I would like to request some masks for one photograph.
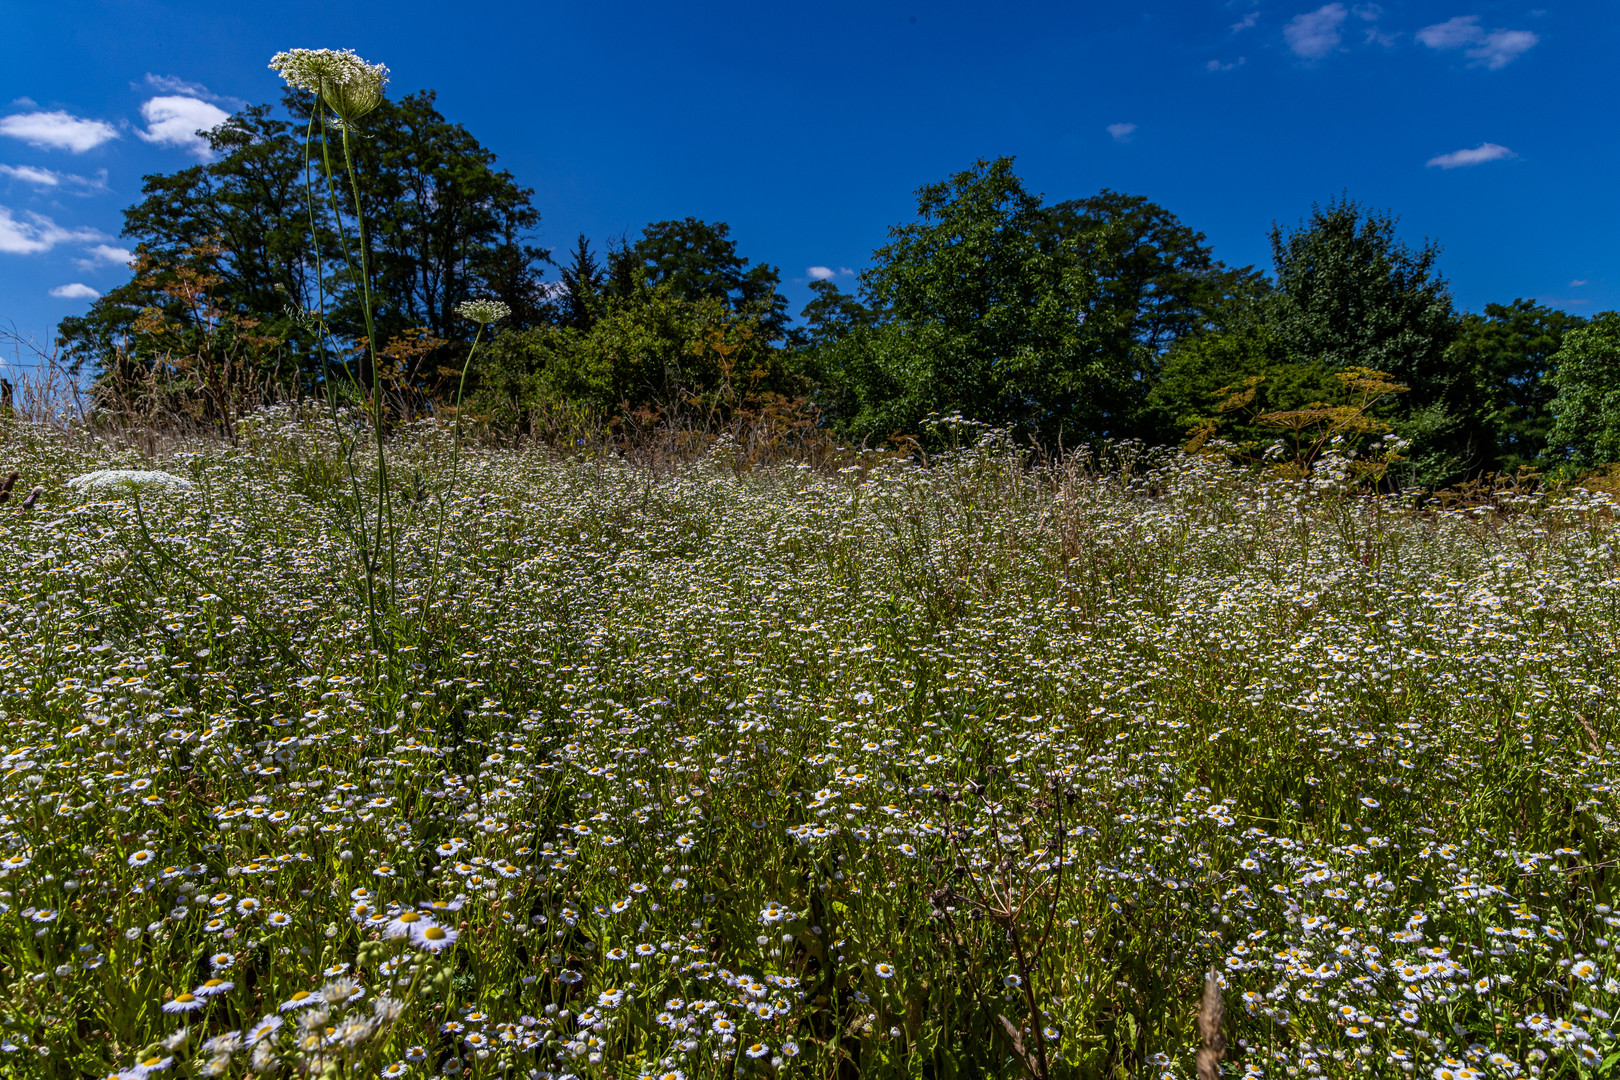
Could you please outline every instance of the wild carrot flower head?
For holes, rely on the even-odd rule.
[[[374,110],[383,100],[383,88],[389,77],[387,65],[367,63],[352,50],[310,49],[292,49],[275,54],[269,66],[292,87],[318,94],[322,101],[345,122],[353,122]]]
[[[480,298],[462,302],[456,309],[457,313],[468,320],[484,325],[492,324],[510,315],[510,308],[505,304],[492,299]]]
[[[95,471],[74,477],[67,481],[67,487],[85,493],[103,492],[118,493],[156,493],[191,490],[196,486],[189,480],[161,471],[113,469]]]

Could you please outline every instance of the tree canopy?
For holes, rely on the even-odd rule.
[[[318,158],[310,168],[316,184],[313,208],[305,192],[304,124],[286,117],[308,116],[308,102],[289,92],[280,112],[268,105],[249,106],[206,135],[216,160],[171,173],[144,177],[141,201],[125,211],[124,233],[156,267],[99,298],[86,315],[63,320],[57,335],[69,357],[94,371],[110,367],[121,350],[137,354],[144,345],[136,327],[143,311],[156,305],[182,324],[190,317],[160,288],[174,267],[188,266],[215,279],[209,295],[222,312],[257,319],[259,332],[284,339],[295,369],[312,370],[313,335],[300,312],[316,306],[316,266],[325,277],[327,324],[338,337],[356,340],[363,336],[354,277],[344,257],[333,200],[346,216],[352,208],[347,191],[326,192]],[[549,255],[526,241],[540,223],[531,196],[467,130],[438,114],[431,91],[384,103],[365,120],[364,138],[354,140],[364,209],[370,223],[370,254],[381,339],[420,328],[430,337],[451,342],[466,337],[466,326],[453,315],[454,305],[473,296],[493,296],[512,307],[517,324],[545,321],[550,309],[540,276]],[[345,241],[358,261],[351,222]]]

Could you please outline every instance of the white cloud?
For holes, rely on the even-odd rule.
[[[0,253],[19,254],[35,254],[48,251],[60,244],[73,242],[86,243],[103,239],[102,235],[93,229],[69,229],[59,226],[48,217],[30,212],[18,219],[8,207],[0,206]]]
[[[1223,63],[1217,59],[1209,60],[1206,66],[1206,70],[1213,72],[1223,72],[1232,70],[1246,63],[1246,57],[1240,56],[1237,60],[1230,62]]]
[[[1500,69],[1539,43],[1539,36],[1530,31],[1498,29],[1487,32],[1478,25],[1479,16],[1472,15],[1454,17],[1443,23],[1434,24],[1418,31],[1417,39],[1425,45],[1435,50],[1447,50],[1467,47],[1466,56],[1493,71]]]
[[[1581,287],[1586,286],[1590,282],[1586,279],[1574,279],[1569,282],[1570,287]]]
[[[0,177],[8,177],[14,180],[31,185],[37,189],[79,189],[80,193],[102,192],[106,190],[107,170],[99,170],[94,179],[33,166],[13,166],[0,164]]]
[[[828,266],[818,266],[807,267],[807,275],[814,280],[829,280],[838,275],[837,272]]]
[[[190,96],[158,96],[141,104],[140,110],[149,127],[147,131],[137,133],[143,140],[158,145],[184,149],[205,160],[213,156],[208,143],[198,132],[213,129],[228,119],[230,115],[211,103]]]
[[[1260,12],[1257,10],[1250,12],[1240,21],[1231,25],[1230,29],[1234,34],[1253,27],[1258,23]]]
[[[1509,148],[1486,141],[1476,148],[1459,150],[1432,158],[1426,163],[1427,167],[1437,167],[1446,170],[1462,167],[1475,166],[1486,163],[1511,158],[1516,156]]]
[[[80,270],[89,271],[108,264],[127,266],[134,260],[135,254],[130,250],[103,243],[94,245],[86,249],[90,256],[86,259],[76,260],[75,264]]]
[[[1297,15],[1284,27],[1284,36],[1290,48],[1296,55],[1309,59],[1316,59],[1327,55],[1339,47],[1342,40],[1341,27],[1349,13],[1343,3],[1328,3],[1315,11]]]
[[[1496,30],[1487,35],[1483,43],[1476,48],[1468,50],[1467,56],[1491,70],[1500,69],[1539,43],[1539,38],[1534,32],[1515,30]]]
[[[135,89],[140,89],[142,85],[161,94],[190,97],[221,104],[233,109],[241,109],[246,103],[240,99],[211,92],[206,86],[173,76],[165,76],[148,73],[144,77],[143,84],[130,84]]]
[[[144,77],[144,84],[152,89],[163,93],[209,99],[214,97],[205,86],[172,76],[162,76],[148,72]]]
[[[1130,122],[1124,122],[1107,125],[1106,129],[1113,139],[1118,142],[1127,142],[1137,129],[1138,125]]]
[[[1477,25],[1479,17],[1474,15],[1453,17],[1445,22],[1428,26],[1418,31],[1416,37],[1423,44],[1431,48],[1440,50],[1457,48],[1484,40],[1484,31]]]
[[[81,283],[73,283],[55,287],[50,290],[50,296],[60,299],[87,299],[94,300],[99,298],[101,294],[96,290]]]
[[[38,148],[65,149],[77,154],[85,152],[118,137],[117,129],[105,122],[76,117],[64,111],[51,111],[15,114],[0,118],[0,134],[22,140]]]
[[[18,166],[0,165],[0,174],[31,185],[38,188],[56,187],[61,185],[64,175],[48,169],[29,166]]]

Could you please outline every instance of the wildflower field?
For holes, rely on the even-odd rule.
[[[401,432],[386,448],[398,558],[368,567],[354,560],[341,439],[283,409],[244,421],[239,445],[198,444],[156,460],[14,421],[0,425],[0,469],[22,476],[0,513],[0,840],[0,1076],[951,1077],[1192,1077],[1203,1064],[1225,1076],[1600,1077],[1620,1060],[1620,920],[1615,893],[1616,505],[1586,491],[1454,512],[1345,493],[1330,473],[1283,481],[1206,456],[1128,453],[1034,465],[995,437],[924,466],[867,454],[842,469],[742,468],[723,442],[703,459],[653,473],[612,457],[462,447],[460,483],[445,483],[453,440],[431,424]],[[379,625],[365,597],[385,585],[399,600]]]

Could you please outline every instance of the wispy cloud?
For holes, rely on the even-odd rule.
[[[1317,10],[1295,16],[1284,28],[1284,36],[1291,50],[1298,56],[1309,59],[1318,59],[1336,50],[1342,42],[1342,26],[1349,13],[1343,3],[1328,3]]]
[[[1462,167],[1470,167],[1490,162],[1512,158],[1516,156],[1509,148],[1498,144],[1486,142],[1473,149],[1462,149],[1432,158],[1426,163],[1426,167],[1437,167],[1446,170]]]
[[[1137,129],[1138,125],[1131,122],[1123,122],[1107,125],[1106,130],[1116,142],[1128,142],[1133,134]]]
[[[206,139],[198,132],[211,130],[228,119],[230,115],[215,105],[197,98],[188,96],[157,96],[141,104],[140,111],[148,126],[146,131],[137,132],[140,138],[153,144],[184,149],[206,161],[213,156]]]
[[[83,153],[118,137],[115,126],[102,121],[76,117],[63,110],[14,114],[0,118],[0,135],[19,139],[37,148],[68,150],[73,153]]]
[[[1479,15],[1453,17],[1445,22],[1425,27],[1417,32],[1416,37],[1423,44],[1431,48],[1440,50],[1458,48],[1483,40],[1484,32],[1478,25]]]
[[[32,166],[14,166],[0,164],[0,177],[8,177],[12,180],[27,184],[41,190],[50,189],[64,189],[83,194],[103,192],[107,190],[107,170],[99,170],[94,178]]]
[[[1490,70],[1500,69],[1539,43],[1539,37],[1534,32],[1518,30],[1496,30],[1489,33],[1479,47],[1468,50],[1467,55]]]
[[[1252,11],[1245,15],[1243,19],[1238,22],[1231,24],[1230,29],[1233,33],[1237,33],[1255,26],[1259,22],[1260,11]]]
[[[1445,22],[1431,25],[1418,31],[1416,39],[1430,48],[1438,50],[1467,49],[1466,55],[1477,64],[1492,70],[1500,69],[1539,43],[1539,36],[1529,30],[1496,29],[1488,32],[1478,25],[1479,15],[1453,17]]]
[[[1587,279],[1574,279],[1569,282],[1569,287],[1582,287],[1590,283]]]
[[[241,99],[212,92],[207,86],[170,75],[159,75],[147,72],[141,84],[131,84],[132,88],[138,90],[144,88],[155,91],[162,95],[184,96],[220,104],[232,110],[239,110],[247,104]]]
[[[135,259],[133,251],[103,243],[86,248],[89,258],[77,260],[75,264],[79,269],[86,271],[97,269],[105,265],[120,265],[127,266]]]
[[[48,292],[51,296],[60,299],[85,299],[94,300],[99,298],[101,294],[96,290],[82,283],[63,284],[53,288]]]
[[[1217,59],[1210,60],[1206,65],[1206,70],[1213,72],[1223,72],[1232,70],[1246,63],[1246,57],[1239,56],[1235,61],[1227,62],[1223,62]]]
[[[0,253],[17,254],[39,254],[65,243],[87,243],[105,239],[97,230],[84,228],[70,229],[57,225],[52,219],[29,211],[18,218],[8,207],[0,206]]]
[[[806,274],[813,280],[830,280],[835,277],[844,276],[853,276],[856,272],[850,268],[841,266],[836,269],[830,267],[817,265],[806,268]]]

